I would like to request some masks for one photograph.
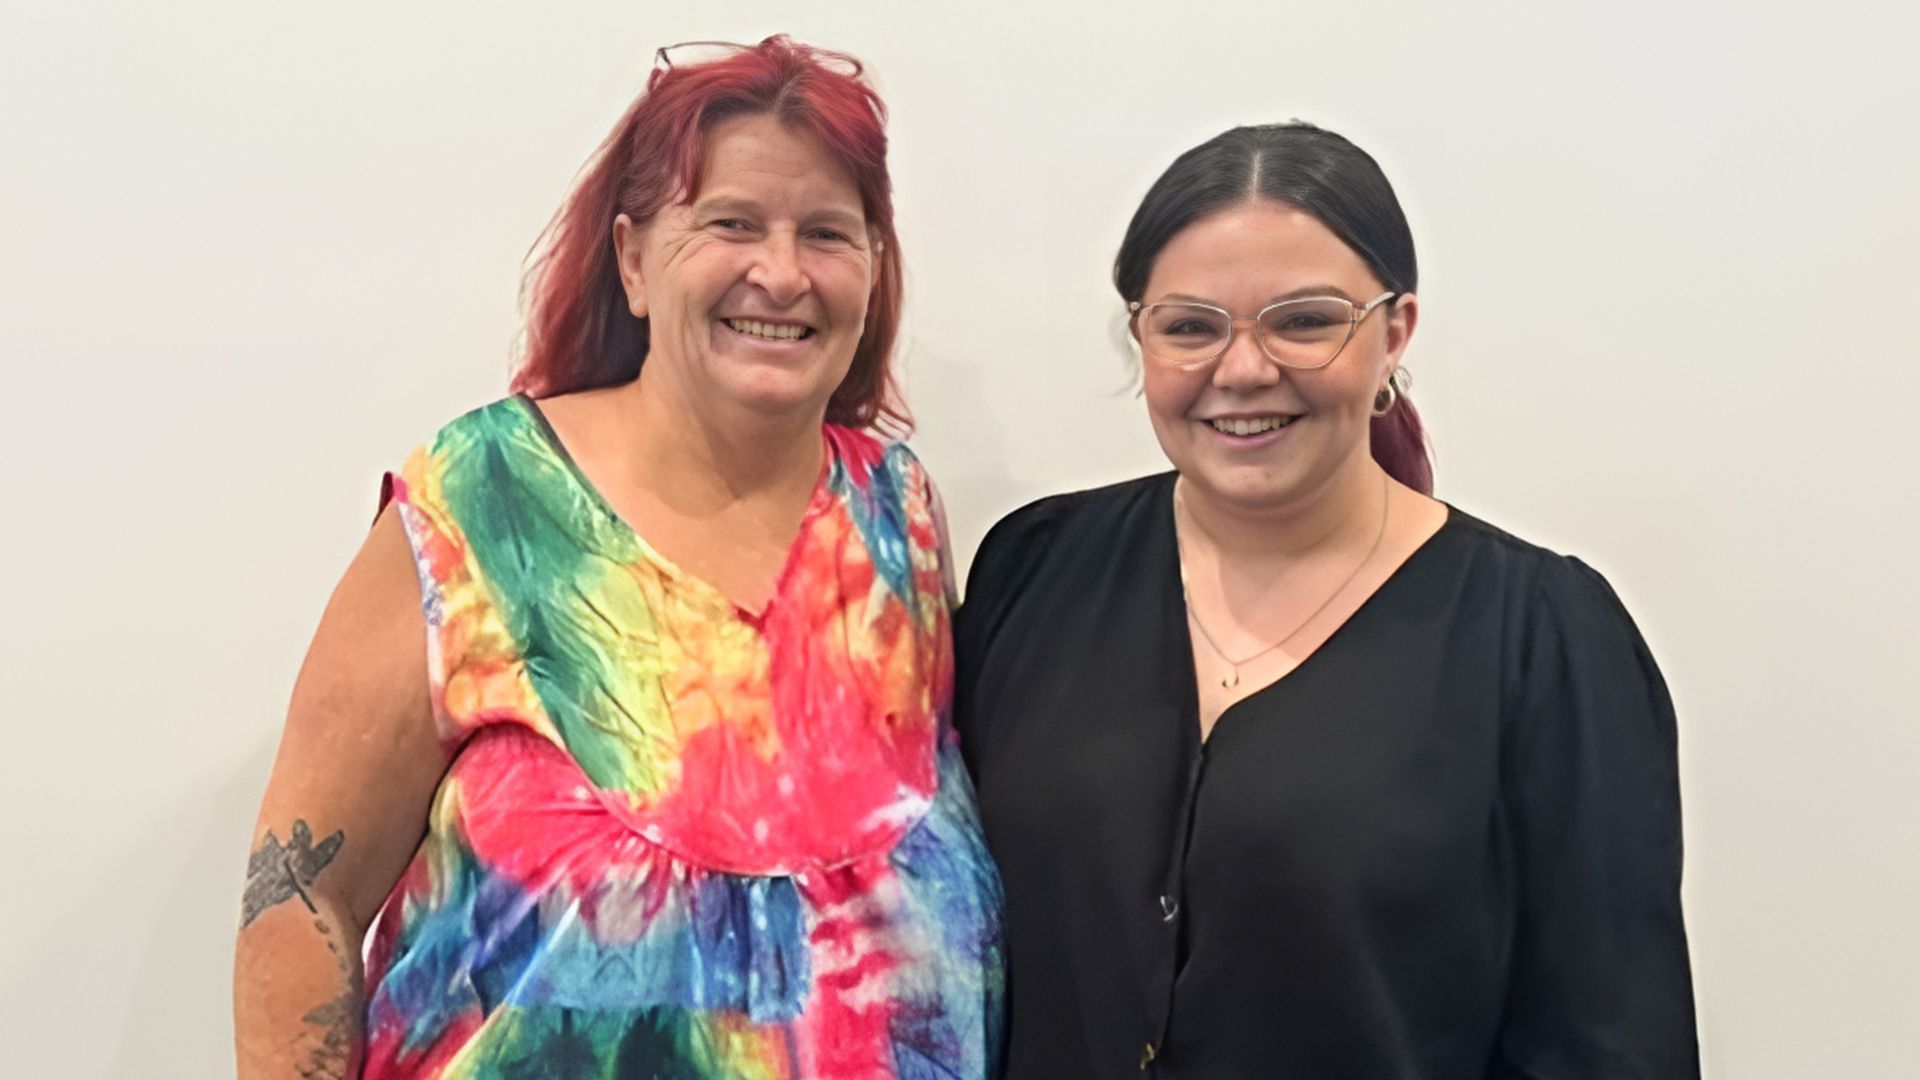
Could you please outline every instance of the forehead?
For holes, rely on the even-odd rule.
[[[1147,285],[1148,300],[1167,292],[1180,292],[1224,302],[1263,303],[1264,298],[1289,292],[1306,285],[1328,282],[1353,295],[1378,285],[1363,259],[1316,217],[1298,207],[1264,200],[1248,202],[1210,214],[1186,226],[1171,238],[1155,260]]]
[[[852,174],[809,131],[786,126],[769,114],[723,119],[703,136],[701,183],[691,202],[719,198],[743,198],[757,201],[780,200],[830,205],[834,208],[861,212],[861,198]]]

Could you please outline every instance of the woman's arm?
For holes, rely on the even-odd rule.
[[[1519,915],[1497,1077],[1564,1080],[1680,1080],[1700,1075],[1689,961],[1680,894],[1682,859],[1675,716],[1665,682],[1631,619],[1601,575],[1568,558],[1549,567],[1530,614],[1508,754],[1508,797],[1515,814]]]
[[[282,738],[261,807],[246,876],[233,979],[239,1080],[298,1077],[337,1079],[357,1076],[363,1043],[361,945],[367,926],[405,869],[425,829],[429,804],[447,765],[431,713],[418,580],[401,520],[391,506],[380,517],[331,598],[295,685]]]

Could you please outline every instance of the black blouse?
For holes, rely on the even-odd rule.
[[[1681,850],[1674,717],[1666,687],[1633,623],[1601,576],[1580,562],[1527,544],[1458,511],[1328,640],[1287,676],[1227,709],[1203,746],[1167,474],[1037,502],[1003,519],[982,543],[956,623],[957,721],[1008,900],[1011,1080],[1118,1077],[1412,1080],[1678,1078],[1699,1075],[1688,955],[1679,897]]]

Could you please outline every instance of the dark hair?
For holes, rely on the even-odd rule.
[[[1296,207],[1314,216],[1360,256],[1383,285],[1396,293],[1411,293],[1417,289],[1417,265],[1411,231],[1389,182],[1372,157],[1344,137],[1298,120],[1292,123],[1235,127],[1180,155],[1151,187],[1130,222],[1115,261],[1114,282],[1124,302],[1141,301],[1157,255],[1178,232],[1212,213],[1263,198]],[[1423,427],[1411,401],[1402,393],[1392,410],[1371,422],[1371,447],[1374,458],[1394,479],[1426,494],[1433,490],[1433,471]]]
[[[790,129],[810,134],[854,178],[875,243],[873,283],[862,333],[850,369],[828,403],[826,420],[850,427],[878,425],[904,435],[912,423],[895,382],[890,360],[900,321],[903,275],[886,162],[885,107],[852,58],[775,36],[706,63],[658,68],[589,162],[530,256],[522,294],[526,309],[524,354],[511,388],[538,397],[625,382],[635,378],[649,350],[648,322],[630,314],[610,233],[617,215],[624,212],[638,225],[649,221],[672,199],[693,200],[699,193],[704,136],[718,123],[736,117],[769,114]]]

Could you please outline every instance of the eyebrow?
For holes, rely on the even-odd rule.
[[[1292,300],[1314,297],[1335,296],[1359,304],[1342,289],[1332,284],[1321,283],[1303,286],[1282,294],[1271,296],[1262,307]],[[1216,301],[1184,293],[1168,293],[1155,302],[1193,303],[1216,307],[1222,306]]]
[[[758,216],[763,211],[759,204],[749,199],[721,195],[697,200],[692,209],[697,216],[712,213],[738,213]],[[865,216],[837,207],[822,210],[806,218],[806,222],[811,225],[825,224],[842,228],[850,232],[860,232],[866,228]]]

